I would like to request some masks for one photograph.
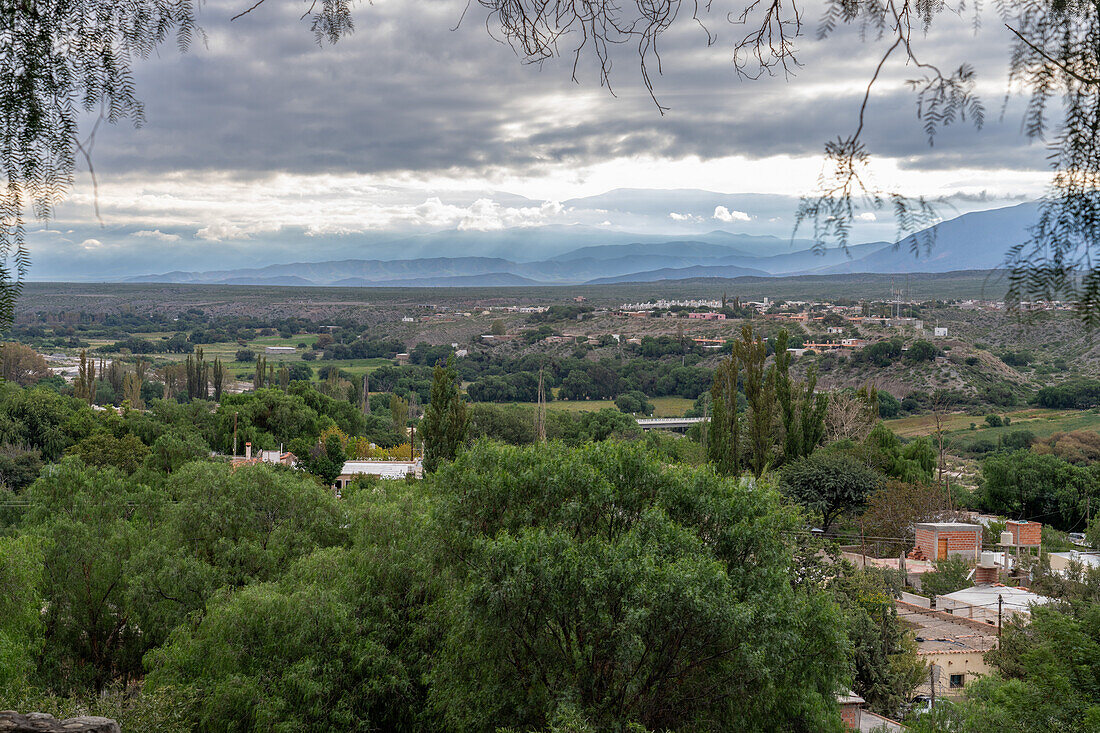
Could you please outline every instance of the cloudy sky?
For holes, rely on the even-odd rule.
[[[478,254],[475,236],[447,250],[408,248],[405,237],[443,231],[482,232],[580,225],[596,239],[601,231],[685,234],[715,230],[790,236],[797,197],[813,192],[824,143],[853,130],[861,94],[885,46],[850,29],[822,42],[814,37],[820,6],[810,3],[795,75],[739,80],[731,63],[732,45],[745,29],[725,22],[727,7],[714,6],[707,24],[715,42],[686,13],[661,40],[663,74],[654,77],[655,94],[669,109],[661,115],[640,79],[635,47],[613,48],[613,94],[601,85],[591,58],[582,56],[573,82],[569,38],[560,47],[567,57],[532,66],[487,31],[483,9],[460,0],[376,0],[355,6],[356,32],[334,46],[318,47],[296,0],[269,0],[238,21],[229,18],[252,3],[246,0],[208,0],[200,10],[208,41],[181,55],[170,46],[135,68],[148,122],[140,129],[125,125],[100,129],[94,149],[102,224],[95,218],[90,180],[81,172],[72,196],[31,239],[35,278],[100,279],[119,275],[352,257],[389,259],[426,254]],[[873,178],[881,187],[946,198],[957,212],[1008,205],[1039,195],[1047,178],[1043,148],[1022,137],[1018,100],[1005,101],[1008,31],[992,16],[975,36],[971,19],[944,13],[918,47],[925,58],[949,69],[970,61],[977,69],[989,117],[981,133],[966,125],[946,129],[929,147],[904,81],[918,73],[899,62],[887,66],[872,99],[865,142],[876,155]],[[893,224],[880,213],[865,212],[856,239],[866,241],[892,237]],[[655,189],[648,193],[600,196],[616,189]],[[515,257],[537,259],[535,250]]]

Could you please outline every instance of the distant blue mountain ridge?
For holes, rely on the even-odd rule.
[[[809,240],[788,240],[767,236],[733,234],[721,230],[691,237],[672,237],[656,242],[652,235],[639,235],[636,242],[620,243],[624,235],[616,232],[612,243],[600,242],[598,229],[591,232],[593,242],[539,261],[516,261],[503,257],[458,256],[405,259],[354,259],[276,264],[263,267],[201,272],[178,271],[125,278],[126,282],[371,287],[447,287],[552,285],[648,282],[705,277],[777,276],[814,274],[938,272],[993,269],[1001,264],[1009,248],[1027,239],[1028,229],[1037,219],[1037,203],[1028,203],[1010,207],[966,214],[938,224],[928,231],[915,234],[898,243],[874,242],[817,251]],[[527,235],[533,244],[553,238],[552,228],[535,228]],[[455,242],[469,242],[471,232],[461,232]],[[437,233],[435,242],[445,241],[447,233]],[[522,230],[509,235],[522,238]]]

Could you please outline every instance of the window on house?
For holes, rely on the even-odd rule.
[[[964,682],[965,674],[952,674],[950,676],[949,685],[951,689],[958,689],[964,687]]]

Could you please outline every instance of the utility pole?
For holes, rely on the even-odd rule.
[[[539,373],[538,392],[537,396],[538,400],[536,419],[536,441],[543,444],[546,440],[545,415],[544,385],[543,370],[541,367]]]
[[[861,549],[862,565],[865,570],[866,568],[866,554],[864,532],[864,523],[862,517],[860,521],[861,531]]]
[[[935,705],[935,664],[931,663],[929,668],[930,676],[931,707],[934,709]]]
[[[1000,593],[998,596],[998,622],[997,627],[998,633],[999,647],[1001,637],[1002,621],[1003,597]]]
[[[233,456],[236,457],[237,455],[237,428],[238,412],[234,412],[233,444]]]

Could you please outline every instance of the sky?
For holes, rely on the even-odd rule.
[[[662,114],[642,83],[635,47],[613,47],[612,90],[602,86],[590,55],[581,55],[574,82],[570,38],[562,39],[563,58],[528,64],[492,31],[481,5],[460,0],[379,0],[354,6],[355,32],[334,46],[319,46],[301,15],[306,3],[269,0],[238,20],[229,19],[252,2],[208,0],[199,12],[206,39],[181,55],[170,45],[134,67],[146,120],[138,130],[126,123],[100,128],[92,147],[99,194],[79,165],[75,188],[50,222],[35,228],[30,237],[34,279],[109,279],[134,274],[334,259],[479,254],[477,232],[578,230],[597,244],[601,232],[685,235],[716,230],[791,237],[798,197],[814,193],[824,142],[852,132],[864,88],[885,45],[850,28],[822,41],[815,36],[821,5],[803,5],[807,23],[798,45],[801,66],[789,74],[750,80],[738,77],[731,62],[733,44],[746,30],[725,20],[738,3],[715,4],[706,22],[714,43],[683,7],[681,17],[661,39],[661,74],[653,74],[654,94],[668,109]],[[872,95],[865,134],[875,182],[883,188],[945,199],[944,215],[1009,205],[1040,196],[1049,177],[1044,148],[1022,136],[1020,99],[1006,96],[1009,32],[991,15],[976,34],[971,18],[945,13],[916,42],[923,59],[951,69],[967,61],[975,66],[988,117],[981,132],[964,123],[946,128],[929,146],[905,81],[919,74],[899,61],[888,63]],[[885,213],[866,210],[860,214],[855,241],[891,239],[895,228]],[[465,233],[452,244],[438,235],[429,246],[412,247],[407,237],[453,231]],[[540,246],[534,238],[515,258],[538,259]],[[616,189],[649,189],[608,197]]]

